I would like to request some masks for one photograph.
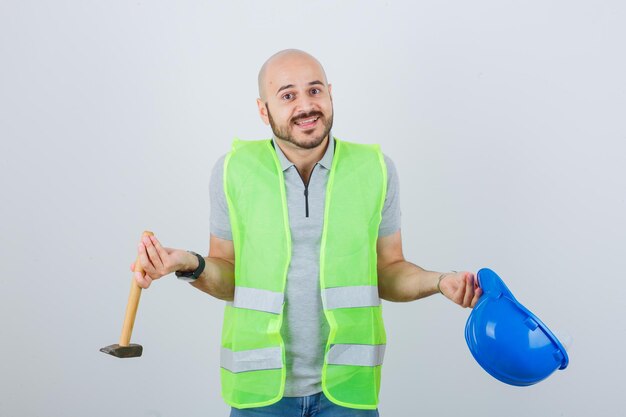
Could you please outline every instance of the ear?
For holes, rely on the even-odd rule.
[[[331,99],[332,102],[332,84],[328,84],[328,92]]]
[[[269,125],[269,120],[267,108],[265,102],[259,98],[257,98],[257,105],[259,113],[260,116],[263,122],[267,125]]]

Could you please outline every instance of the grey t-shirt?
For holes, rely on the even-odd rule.
[[[308,185],[308,199],[304,197],[305,185],[296,168],[286,157],[274,139],[274,147],[284,172],[289,220],[292,239],[292,257],[288,271],[285,295],[284,318],[281,334],[285,342],[286,354],[286,385],[284,395],[288,397],[307,396],[321,392],[321,376],[324,352],[329,330],[323,311],[320,292],[319,275],[319,260],[325,201],[325,191],[334,152],[334,139],[331,134],[329,145],[323,157],[313,168]],[[232,241],[231,225],[223,185],[223,175],[224,155],[216,163],[213,169],[210,182],[210,233],[219,238]],[[400,212],[398,179],[394,164],[388,157],[384,156],[387,169],[387,190],[378,237],[390,235],[400,229]]]

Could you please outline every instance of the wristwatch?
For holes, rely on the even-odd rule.
[[[175,274],[177,278],[188,282],[192,282],[196,280],[202,273],[205,267],[205,262],[204,258],[200,255],[192,251],[187,251],[194,255],[198,258],[199,264],[195,271],[176,271]]]

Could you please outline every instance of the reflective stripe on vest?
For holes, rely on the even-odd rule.
[[[257,349],[235,352],[222,346],[220,358],[220,366],[229,371],[235,373],[250,371],[273,369],[278,369],[282,368],[282,355],[280,347],[266,348]]]
[[[242,308],[266,312],[274,314],[281,314],[284,298],[284,294],[282,293],[259,289],[246,287],[242,287],[236,286],[235,291],[234,300],[232,305],[236,308]]]
[[[327,356],[327,363],[331,365],[342,365],[365,366],[369,366],[370,367],[382,365],[386,345],[365,345],[343,344],[336,344],[331,346]]]
[[[371,307],[380,305],[380,300],[377,286],[350,286],[346,287],[337,287],[324,289],[325,309],[351,308],[366,307]]]

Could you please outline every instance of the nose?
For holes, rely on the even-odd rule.
[[[307,95],[301,95],[296,99],[295,106],[295,114],[305,114],[316,109],[313,100]]]

